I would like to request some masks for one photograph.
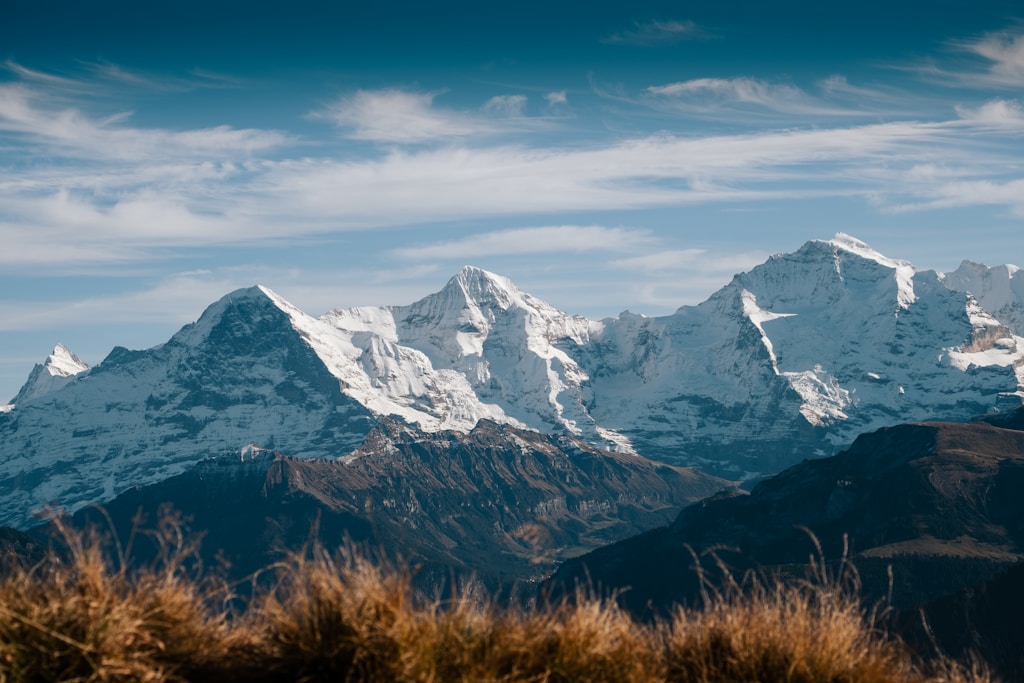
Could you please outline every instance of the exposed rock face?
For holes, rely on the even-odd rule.
[[[563,559],[663,524],[674,517],[679,507],[721,489],[728,483],[693,471],[654,463],[639,457],[600,451],[572,437],[551,437],[484,420],[468,434],[444,431],[429,434],[395,421],[386,419],[349,455],[339,460],[294,459],[253,447],[236,456],[208,459],[182,475],[122,494],[105,507],[125,535],[139,509],[153,522],[162,505],[170,504],[206,534],[203,543],[209,559],[220,553],[242,576],[279,560],[284,550],[300,548],[314,531],[329,549],[349,538],[394,558],[424,563],[439,577],[453,570],[499,582],[539,576]],[[105,517],[88,507],[77,514],[78,525],[91,520],[103,526]]]

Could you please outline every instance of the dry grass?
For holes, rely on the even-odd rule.
[[[316,549],[294,556],[286,565],[270,568],[277,582],[255,593],[244,612],[234,614],[227,606],[232,596],[223,585],[197,580],[187,570],[192,550],[170,523],[159,531],[166,550],[153,566],[131,571],[93,535],[69,536],[70,562],[53,561],[0,578],[0,683],[23,681],[307,681],[533,682],[622,681],[849,683],[962,683],[991,680],[980,667],[969,669],[943,659],[922,666],[880,628],[874,612],[864,610],[843,582],[823,573],[809,582],[752,580],[708,591],[703,609],[677,609],[670,618],[654,624],[639,624],[615,604],[578,593],[573,600],[538,609],[502,609],[467,592],[443,603],[413,592],[408,576],[346,551],[333,556]]]
[[[67,533],[69,560],[45,562],[33,568],[15,569],[0,581],[0,681],[184,681],[223,658],[223,644],[231,641],[225,610],[210,609],[207,601],[216,594],[209,584],[195,580],[184,569],[194,550],[182,540],[173,521],[167,521],[158,534],[163,546],[160,559],[154,566],[130,571],[120,557],[111,558],[95,533],[79,535]]]

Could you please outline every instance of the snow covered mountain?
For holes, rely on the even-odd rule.
[[[338,390],[338,382],[291,324],[289,316],[259,287],[233,292],[209,307],[197,322],[186,326],[164,344],[142,352],[116,347],[102,362],[59,389],[19,403],[0,417],[0,485],[4,503],[0,523],[23,527],[32,523],[31,512],[53,501],[72,510],[89,501],[104,501],[129,488],[154,483],[181,473],[205,456],[237,452],[244,444],[253,442],[310,457],[334,457],[358,445],[373,426],[372,415],[363,405]]]
[[[952,289],[971,293],[981,306],[1003,323],[1017,335],[1024,335],[1024,271],[1013,265],[1003,265],[992,267],[964,260],[956,271],[939,274],[940,281],[946,286]]]
[[[839,234],[833,240],[809,242],[794,253],[779,255],[739,276],[700,305],[680,308],[675,314],[654,319],[627,315],[605,322],[602,333],[595,336],[583,363],[592,377],[587,407],[598,422],[627,436],[636,450],[652,458],[700,466],[723,474],[776,472],[811,455],[831,455],[863,432],[902,421],[938,418],[959,420],[990,411],[1020,405],[1024,373],[1024,341],[990,315],[969,295],[943,287],[934,271],[915,272],[910,263],[887,258],[849,235]]]
[[[62,387],[79,374],[89,369],[89,365],[82,361],[62,344],[58,343],[44,363],[36,365],[18,394],[12,399],[11,404],[17,404],[52,392]]]
[[[13,409],[0,414],[0,491],[6,492],[0,523],[25,524],[29,511],[51,500],[72,507],[177,474],[204,456],[233,452],[252,442],[297,457],[342,457],[358,444],[381,416],[396,416],[425,431],[470,430],[481,418],[553,434],[566,433],[596,445],[734,478],[778,471],[809,456],[833,454],[863,432],[893,423],[925,419],[962,420],[995,409],[1020,405],[1024,380],[1024,341],[951,278],[885,257],[852,237],[840,234],[830,241],[814,241],[739,275],[703,303],[654,319],[627,313],[598,322],[566,314],[516,288],[508,279],[470,266],[460,271],[442,290],[408,306],[339,309],[314,319],[263,286],[229,293],[163,345],[144,351],[114,350],[101,364],[42,394],[23,389]]]

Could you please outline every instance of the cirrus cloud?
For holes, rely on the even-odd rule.
[[[698,28],[694,21],[666,20],[654,20],[646,22],[636,22],[631,29],[612,34],[602,39],[602,43],[641,46],[655,46],[675,43],[685,40],[703,39],[708,37],[706,33]]]

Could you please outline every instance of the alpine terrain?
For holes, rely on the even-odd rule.
[[[472,576],[493,586],[547,575],[558,561],[670,522],[681,507],[723,489],[728,483],[698,472],[654,463],[641,457],[602,451],[569,436],[554,437],[484,420],[467,433],[444,431],[428,433],[385,417],[358,448],[339,460],[292,458],[253,446],[240,455],[207,458],[180,475],[126,492],[104,505],[104,511],[86,506],[71,519],[74,526],[105,528],[111,520],[120,538],[130,538],[139,511],[152,526],[168,504],[203,535],[201,550],[209,566],[226,559],[231,575],[240,579],[281,560],[284,553],[316,540],[325,548],[336,548],[349,539],[395,559],[420,565],[417,582],[437,588],[455,573],[462,577]],[[141,538],[133,545],[139,560],[149,562],[146,543]]]
[[[706,301],[658,318],[626,313],[599,322],[567,314],[516,288],[507,278],[466,266],[438,292],[407,306],[344,308],[313,318],[262,286],[231,292],[162,345],[140,352],[117,348],[92,369],[59,346],[0,415],[0,523],[27,528],[34,510],[52,502],[70,510],[182,474],[206,457],[239,453],[250,443],[298,458],[346,458],[386,416],[427,433],[471,431],[481,420],[556,436],[570,436],[594,446],[740,480],[777,472],[810,456],[830,456],[852,443],[858,434],[895,423],[928,419],[956,421],[1020,405],[1024,380],[1024,339],[1020,335],[1021,281],[1015,268],[966,265],[946,276],[886,257],[850,236],[839,234],[830,241],[813,241],[737,276]]]
[[[980,650],[1007,680],[1019,680],[1024,668],[1016,622],[1022,601],[1019,579],[1024,563],[1024,408],[1003,419],[965,423],[932,422],[897,425],[860,436],[843,454],[798,464],[756,485],[749,494],[738,491],[722,493],[684,508],[673,523],[565,562],[548,583],[548,592],[572,594],[577,584],[596,586],[603,593],[615,593],[624,604],[639,614],[668,610],[678,602],[698,603],[705,588],[698,566],[712,585],[722,585],[722,567],[738,580],[748,571],[804,577],[811,560],[827,563],[833,576],[842,576],[841,559],[850,560],[858,578],[856,587],[867,605],[877,604],[897,611],[895,627],[926,654],[936,646],[961,657],[970,649]]]

